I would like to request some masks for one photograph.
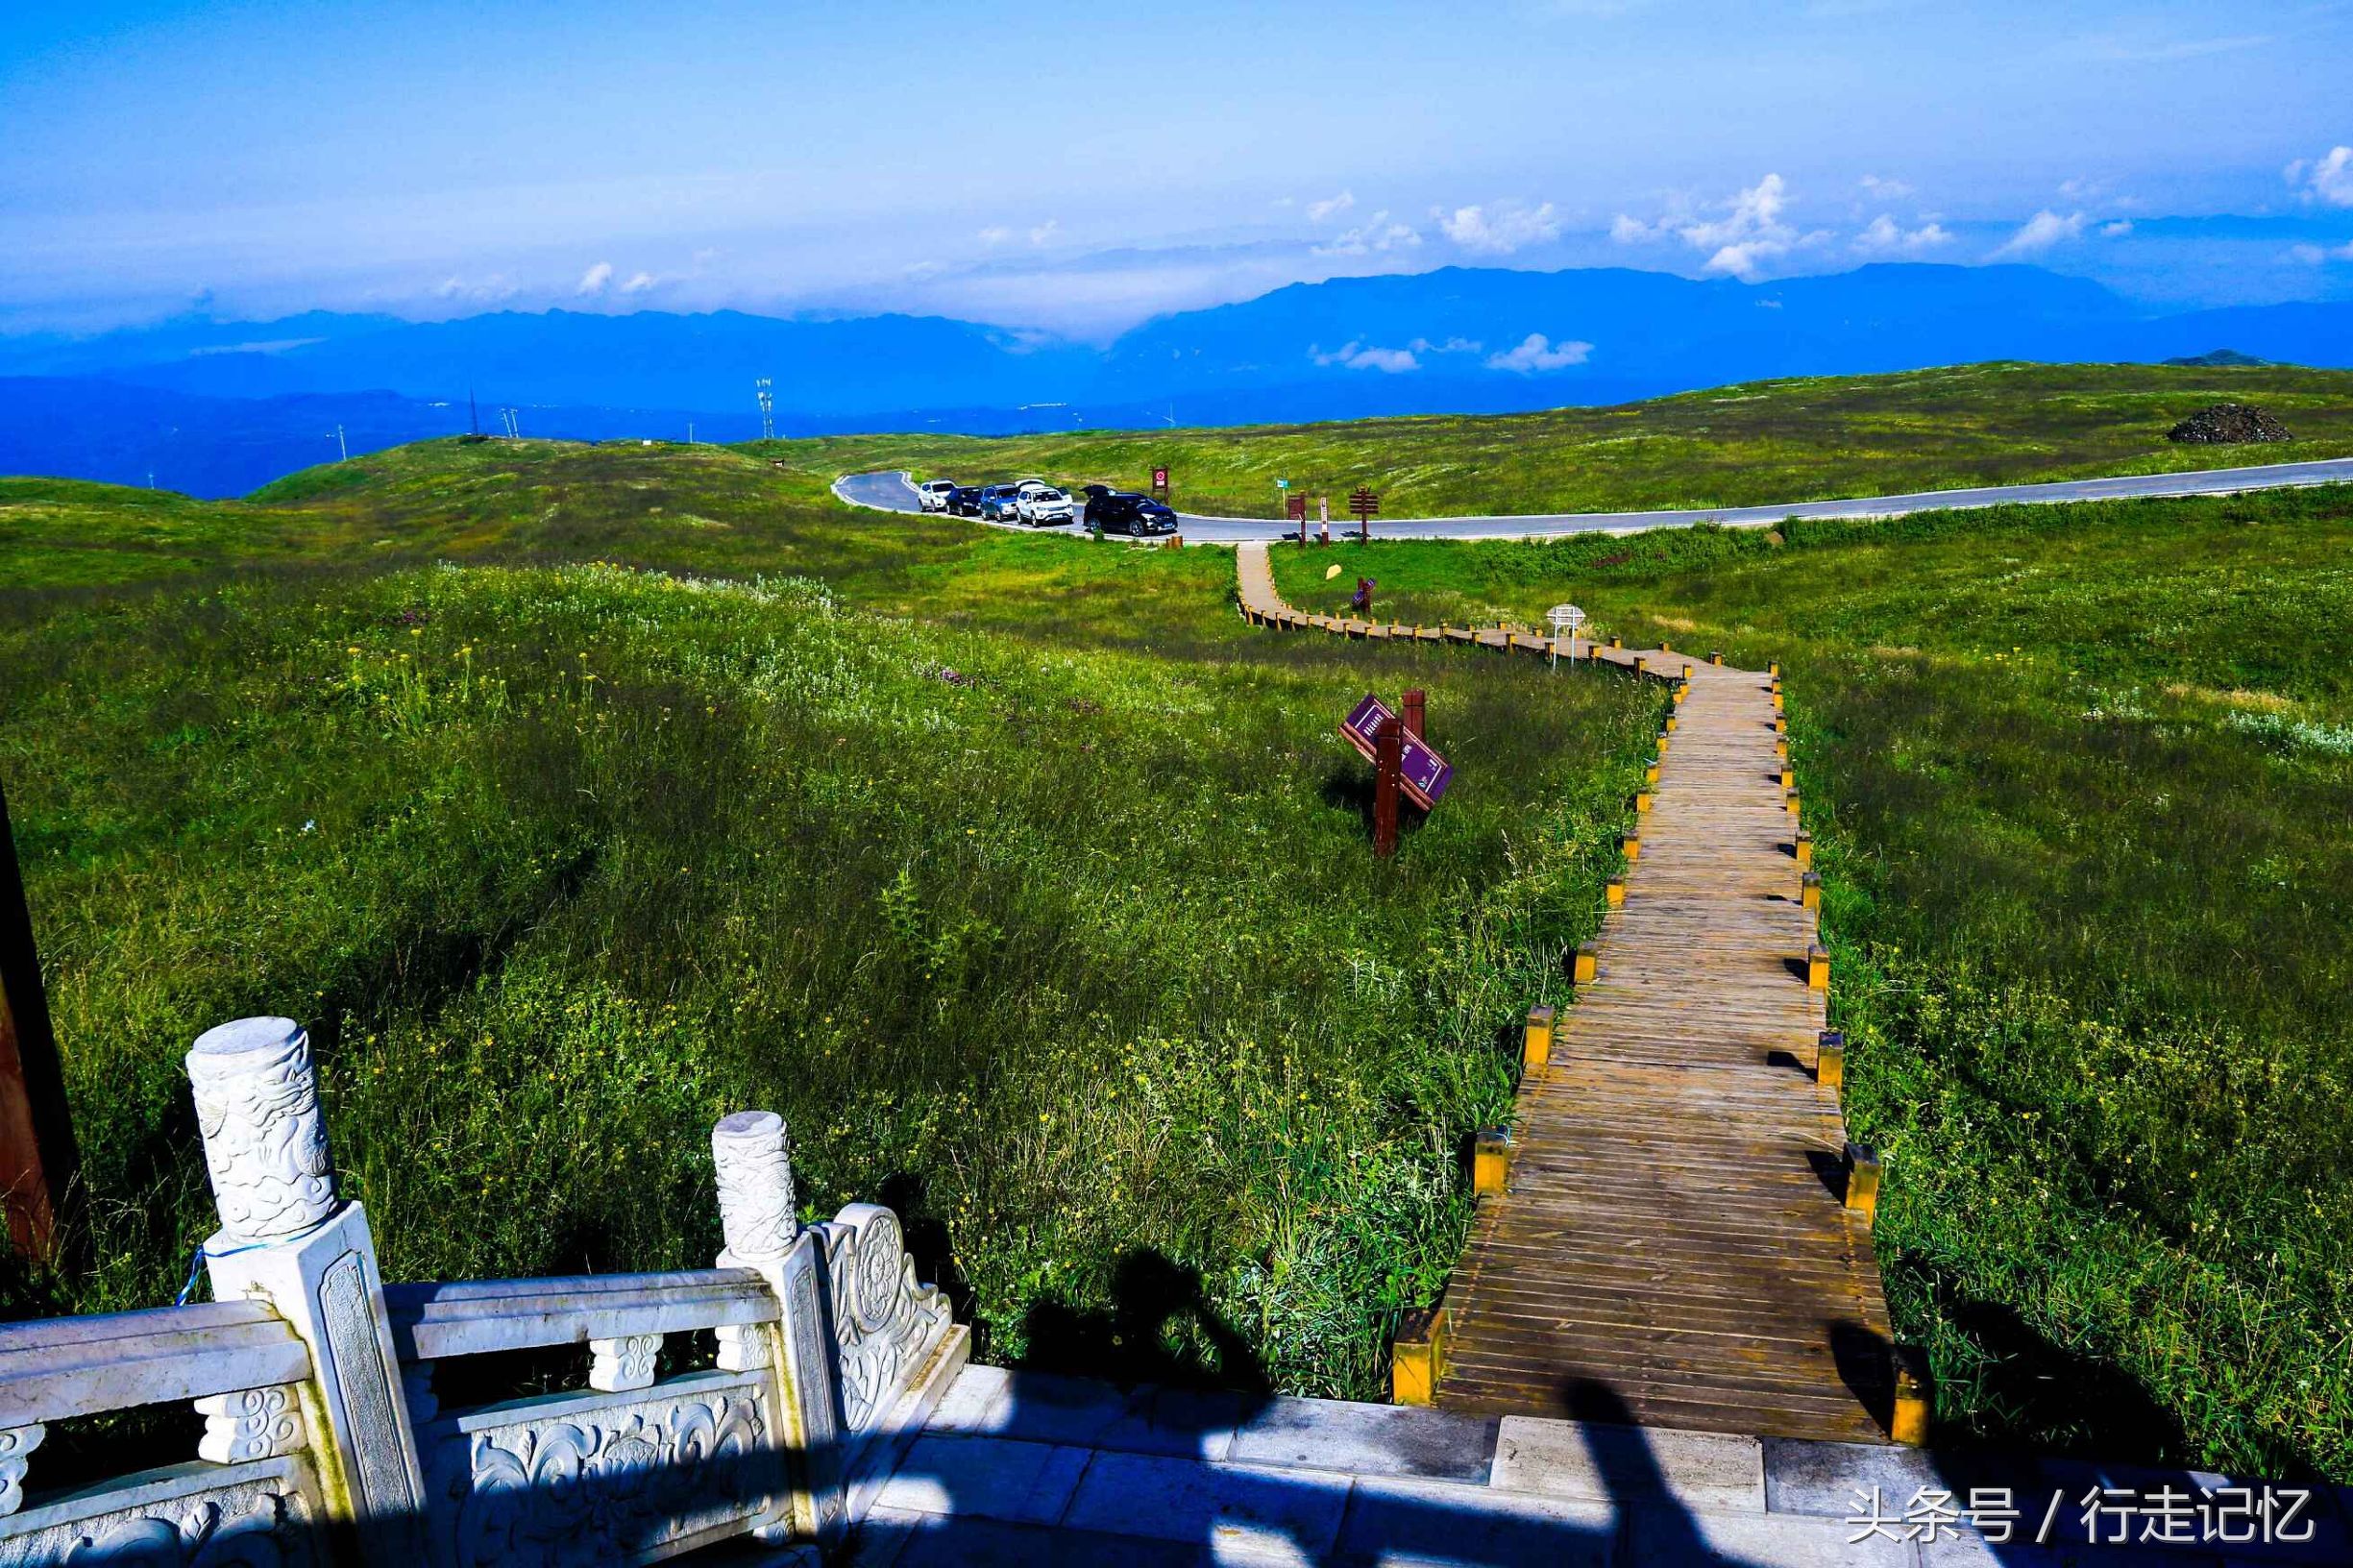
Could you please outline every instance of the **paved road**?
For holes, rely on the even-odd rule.
[[[1706,509],[1375,520],[1375,537],[1476,538],[1529,538],[1585,532],[1626,532],[1708,521],[1728,526],[1767,526],[1790,518],[1869,518],[1900,516],[1914,512],[2021,503],[2225,494],[2353,481],[2353,457],[2195,472],[1943,490],[1856,499]],[[903,471],[848,475],[835,483],[835,493],[852,503],[892,511],[919,510],[916,493]],[[1277,521],[1183,515],[1183,532],[1188,542],[1223,544],[1283,536],[1288,530]],[[1335,519],[1335,535],[1354,530],[1354,519]]]

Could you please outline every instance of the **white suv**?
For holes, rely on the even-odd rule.
[[[934,479],[916,486],[919,495],[920,511],[929,512],[943,512],[947,509],[950,495],[956,487],[952,479]]]
[[[1053,526],[1071,524],[1075,515],[1072,503],[1066,492],[1039,481],[1022,484],[1017,502],[1017,515],[1022,522],[1034,526]]]

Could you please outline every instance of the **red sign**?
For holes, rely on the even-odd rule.
[[[1425,810],[1433,809],[1448,789],[1452,776],[1452,767],[1418,736],[1407,732],[1402,739],[1402,787],[1407,796]],[[1377,761],[1378,741],[1385,726],[1400,723],[1395,714],[1375,697],[1367,695],[1342,723],[1339,730],[1370,761]]]
[[[1287,517],[1288,521],[1305,522],[1307,499],[1303,493],[1291,493],[1287,500]]]
[[[1164,491],[1169,487],[1169,469],[1164,466],[1158,466],[1152,472],[1152,487]]]

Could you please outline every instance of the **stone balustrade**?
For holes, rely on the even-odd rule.
[[[814,1556],[840,1543],[965,1362],[969,1341],[937,1291],[919,1283],[893,1213],[861,1203],[816,1226],[798,1222],[785,1123],[765,1111],[735,1114],[713,1130],[724,1250],[711,1270],[384,1286],[362,1207],[337,1193],[305,1032],[286,1019],[247,1019],[207,1033],[187,1060],[221,1228],[204,1246],[213,1303],[0,1327],[0,1568],[57,1563],[471,1565],[652,1561],[738,1535]],[[193,1458],[57,1496],[41,1492],[38,1449],[54,1423],[176,1401],[191,1403],[207,1422]],[[588,1351],[580,1387],[444,1409],[435,1370],[459,1360],[575,1345]]]

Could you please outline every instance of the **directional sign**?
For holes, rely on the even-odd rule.
[[[1585,614],[1579,606],[1564,603],[1554,606],[1547,613],[1548,624],[1553,627],[1556,637],[1564,631],[1573,638],[1579,628],[1586,620]]]
[[[1306,516],[1306,506],[1307,497],[1303,494],[1288,494],[1286,499],[1287,520],[1304,523]]]
[[[1406,795],[1425,810],[1433,809],[1451,784],[1452,767],[1419,737],[1408,732],[1403,735],[1401,785]],[[1342,723],[1339,730],[1370,761],[1378,761],[1378,741],[1385,726],[1399,723],[1397,716],[1374,696],[1368,694]]]
[[[1360,518],[1368,518],[1380,512],[1380,496],[1366,488],[1360,487],[1349,496],[1349,511]]]

